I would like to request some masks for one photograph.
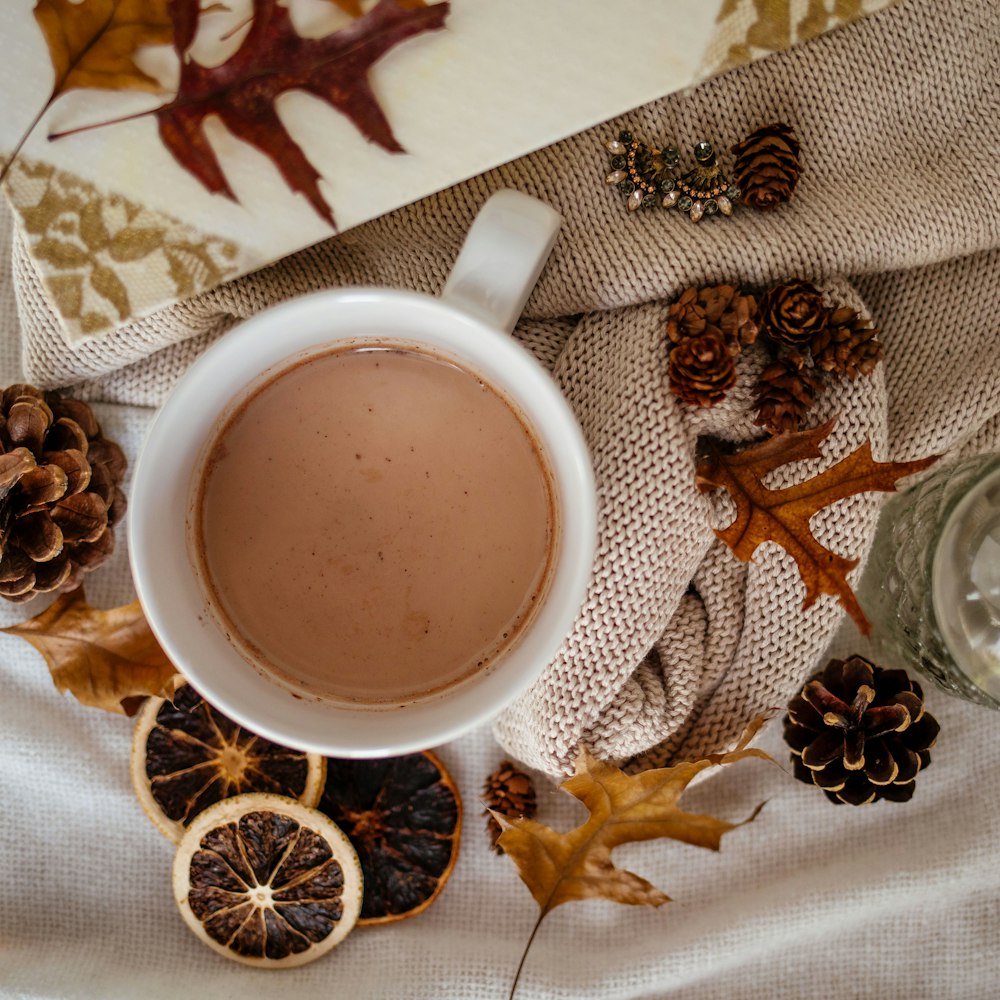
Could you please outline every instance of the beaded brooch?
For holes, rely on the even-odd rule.
[[[790,199],[801,171],[798,159],[800,147],[789,125],[774,122],[755,131],[730,150],[736,155],[734,178],[722,170],[711,142],[703,141],[693,147],[695,167],[677,176],[675,172],[681,160],[679,149],[671,145],[661,149],[647,144],[625,131],[604,144],[611,157],[610,171],[604,179],[607,185],[616,187],[624,195],[628,211],[658,207],[675,208],[696,223],[706,216],[731,216],[738,201],[758,210],[770,210]]]

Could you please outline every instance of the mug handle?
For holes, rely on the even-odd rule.
[[[506,189],[497,192],[487,200],[473,221],[441,295],[446,303],[504,332],[511,333],[554,245],[561,222],[561,216],[544,202],[516,190]]]

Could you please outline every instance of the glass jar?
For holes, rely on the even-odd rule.
[[[892,498],[883,508],[867,568],[858,587],[858,599],[872,623],[872,639],[887,666],[911,666],[935,680],[945,691],[1000,710],[1000,454],[979,455],[943,465],[908,491]]]

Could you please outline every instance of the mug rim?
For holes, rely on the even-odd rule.
[[[378,757],[423,750],[455,738],[490,718],[531,686],[568,636],[590,581],[596,538],[596,493],[590,456],[576,418],[551,375],[515,338],[429,295],[390,289],[328,289],[278,304],[240,323],[209,347],[182,376],[150,427],[135,470],[128,519],[129,556],[137,593],[153,632],[176,667],[206,699],[239,724],[268,739],[295,748],[339,757]],[[247,662],[247,655],[223,635],[189,553],[189,495],[205,447],[239,399],[305,356],[379,341],[406,342],[452,358],[482,376],[520,411],[540,447],[551,475],[559,521],[558,549],[543,602],[515,644],[504,649],[493,666],[441,692],[402,706],[380,707],[300,698]]]

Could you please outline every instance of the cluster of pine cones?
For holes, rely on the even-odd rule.
[[[688,289],[668,308],[667,333],[671,343],[668,372],[671,391],[686,403],[704,407],[719,403],[736,381],[735,359],[745,347],[758,342],[766,348],[772,360],[760,375],[754,404],[756,424],[772,435],[803,428],[807,414],[833,374],[853,379],[870,375],[884,354],[875,328],[850,307],[827,307],[821,292],[806,281],[796,279],[772,287],[758,297],[731,284]]]

